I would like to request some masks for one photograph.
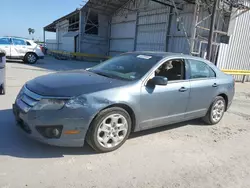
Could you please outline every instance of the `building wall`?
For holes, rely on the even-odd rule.
[[[139,50],[156,51],[166,51],[166,38],[167,36],[170,13],[170,8],[168,7],[163,7],[160,5],[156,4],[152,2],[149,6],[149,10],[142,11],[139,11],[137,19],[138,19],[137,23],[136,42],[136,49],[134,50],[141,51]],[[150,10],[151,9],[156,9],[154,10]]]
[[[60,45],[58,46],[60,46],[60,50],[70,52],[74,52],[74,37],[62,37],[62,40]]]
[[[250,11],[245,12],[245,13],[239,11],[237,12],[231,16],[230,33],[230,37],[229,44],[221,44],[218,57],[217,66],[222,69],[250,70],[250,26],[249,22],[250,18]],[[237,81],[241,81],[243,76],[235,76],[235,77]],[[246,2],[248,6],[250,6],[250,2]],[[250,81],[250,78],[248,78],[248,81]]]
[[[131,2],[130,4],[124,5],[129,9],[134,9],[136,6],[140,8],[140,10],[131,12],[124,9],[118,10],[112,17],[111,29],[110,44],[109,54],[112,56],[125,52],[130,51],[138,51],[142,50],[153,51],[166,51],[166,38],[168,26],[169,18],[169,7],[150,1],[148,2],[145,0],[139,2],[141,3],[136,5]],[[142,8],[146,6],[148,8]]]
[[[79,41],[77,42],[76,40],[77,51],[79,51],[83,53],[95,54],[100,55],[108,55],[108,51],[109,47],[108,43],[109,29],[109,18],[108,16],[99,14],[98,18],[99,26],[98,31],[98,35],[85,34],[85,26],[87,22],[87,13],[86,9],[82,9],[80,15],[79,13],[80,18],[79,23],[79,31],[76,31],[79,36]],[[74,36],[66,36],[65,38],[65,34],[69,34],[68,29],[69,24],[68,20],[63,20],[56,25],[56,39],[55,44],[50,43],[49,48],[56,50],[60,50],[64,51],[73,52],[75,51],[75,41]]]
[[[80,44],[81,46],[80,48],[82,53],[96,54],[99,55],[108,55],[108,51],[109,47],[108,43],[109,29],[109,17],[105,15],[99,14],[98,17],[99,28],[98,29],[98,35],[85,34],[85,26],[87,22],[87,12],[86,10],[82,10],[81,17],[81,27],[80,25],[81,30],[80,35],[81,35],[80,40],[81,40]]]
[[[138,51],[142,50],[151,51],[165,51],[176,52],[189,53],[189,46],[187,40],[189,38],[191,37],[191,31],[193,16],[194,5],[185,5],[181,15],[184,19],[183,21],[185,24],[184,26],[188,34],[188,38],[185,35],[183,31],[178,31],[177,28],[176,18],[172,7],[172,13],[170,7],[151,1],[143,0],[140,5],[134,5],[132,1],[131,3],[126,5],[126,8],[131,9],[135,8],[135,6],[140,9],[136,12],[123,11],[125,9],[121,9],[116,12],[112,18],[111,35],[110,56],[115,55],[124,52],[136,50]]]
[[[66,20],[59,22],[56,26],[57,30],[56,28],[56,38],[57,46],[57,50],[67,51],[67,49],[65,49],[65,46],[67,46],[63,44],[64,42],[69,43],[68,41],[64,41],[64,39],[63,35],[65,35],[68,31],[68,27],[69,23],[68,20]]]
[[[110,41],[110,45],[109,54],[112,56],[125,52],[134,50],[134,45],[136,29],[136,18],[137,16],[135,12],[126,16],[126,15],[119,16],[119,15],[112,17],[111,28]]]
[[[47,39],[46,42],[46,47],[50,50],[57,50],[57,41],[54,39]]]
[[[122,8],[115,12],[112,18],[110,49],[110,55],[115,55],[124,52],[136,50],[142,50],[165,51],[189,54],[192,34],[194,30],[193,20],[194,18],[194,11],[195,5],[191,4],[186,4],[182,5],[182,10],[178,10],[181,20],[178,24],[174,9],[152,1],[144,0],[128,3]],[[206,43],[202,45],[201,40],[195,42],[195,47],[194,52],[198,52],[200,44],[205,51],[206,47]],[[208,38],[209,32],[201,29],[197,29],[199,35],[205,38]],[[199,21],[203,19],[209,15],[208,11],[200,11]],[[198,26],[209,28],[210,24],[210,17],[205,21]],[[222,22],[220,17],[218,17],[217,28],[221,29]],[[139,11],[128,11],[127,9],[137,9]],[[140,4],[135,4],[140,2]]]

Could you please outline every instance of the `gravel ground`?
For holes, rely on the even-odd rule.
[[[16,62],[8,62],[7,67],[7,95],[0,97],[0,188],[20,188],[27,187],[38,188],[42,187],[51,188],[57,187],[64,188],[82,187],[93,188],[105,187],[114,188],[127,188],[131,187],[142,188],[185,188],[189,187],[196,188],[250,188],[250,84],[236,84],[236,95],[233,104],[220,123],[214,126],[207,126],[197,120],[150,130],[132,134],[129,140],[117,151],[105,154],[97,154],[88,146],[81,148],[61,148],[44,145],[26,138],[16,126],[11,110],[11,106],[21,86],[27,81],[37,76],[57,71],[89,67],[95,64],[86,62],[55,60],[49,56],[34,65],[27,65]]]

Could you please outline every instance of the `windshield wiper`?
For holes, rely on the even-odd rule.
[[[105,76],[103,77],[113,78],[113,76],[112,75],[101,72],[91,71],[92,72],[98,75]],[[89,71],[90,71],[90,70],[89,69]]]
[[[110,78],[122,80],[130,81],[130,80],[116,75],[103,72],[95,71],[94,71],[90,69],[91,70],[87,70],[95,74]]]

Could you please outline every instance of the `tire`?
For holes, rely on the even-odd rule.
[[[224,115],[224,114],[226,107],[226,103],[224,98],[220,96],[217,96],[211,105],[206,115],[203,119],[203,121],[209,125],[214,125],[220,122]],[[217,109],[216,118],[214,118],[213,113],[215,113],[216,109]],[[219,104],[221,104],[224,106],[220,106],[219,108]],[[220,116],[220,117],[217,116],[221,115]],[[217,108],[216,106],[217,103]]]
[[[86,138],[87,143],[96,151],[101,153],[114,151],[123,145],[127,139],[131,131],[131,118],[127,111],[121,108],[116,107],[112,107],[112,108],[107,109],[100,112],[92,122],[88,131]],[[106,130],[106,126],[110,130]],[[125,130],[121,129],[122,126]],[[105,125],[103,123],[105,120]],[[101,131],[105,129],[106,131]],[[117,142],[114,141],[117,140]],[[116,122],[115,124],[113,123]]]
[[[35,64],[37,62],[38,58],[36,54],[34,53],[27,53],[24,58],[24,62],[30,64]]]
[[[6,91],[5,89],[5,85],[3,83],[0,87],[0,95],[5,95]]]

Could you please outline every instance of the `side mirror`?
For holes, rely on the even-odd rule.
[[[149,81],[150,84],[157,85],[162,85],[163,86],[168,84],[168,79],[166,77],[160,76],[156,76],[150,80]]]

